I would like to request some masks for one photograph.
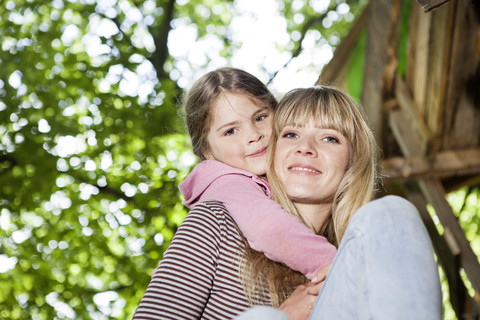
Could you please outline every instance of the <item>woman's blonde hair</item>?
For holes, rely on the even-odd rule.
[[[340,242],[351,218],[358,209],[373,198],[377,180],[377,148],[373,134],[364,117],[361,107],[346,93],[336,88],[324,86],[318,86],[309,88],[295,89],[287,93],[279,103],[273,119],[273,132],[271,138],[269,161],[267,172],[268,180],[271,186],[273,199],[278,202],[288,211],[299,218],[304,224],[318,234],[326,237],[336,247]],[[331,213],[321,228],[317,230],[312,225],[298,210],[288,197],[282,184],[274,170],[274,160],[276,144],[281,132],[285,126],[302,126],[312,118],[323,127],[336,130],[346,137],[349,144],[350,157],[346,172],[334,196]],[[295,272],[280,268],[277,263],[269,261],[265,256],[250,251],[245,268],[246,272],[257,275],[257,283],[268,284],[273,297],[279,297],[278,304],[290,293],[292,286],[300,284]],[[249,286],[255,288],[255,284]]]
[[[273,112],[278,104],[276,99],[264,84],[257,78],[251,74],[240,69],[225,67],[207,73],[197,80],[188,92],[184,97],[183,108],[184,117],[188,132],[191,138],[193,151],[200,161],[205,160],[204,153],[209,150],[207,137],[210,127],[212,115],[212,110],[216,102],[223,94],[230,93],[244,94],[248,97],[256,104],[268,107]]]

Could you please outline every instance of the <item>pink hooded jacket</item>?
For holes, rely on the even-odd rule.
[[[299,271],[310,279],[314,278],[317,271],[332,262],[337,249],[323,237],[317,235],[303,224],[300,220],[286,211],[277,203],[271,199],[269,184],[257,176],[246,171],[234,168],[215,160],[207,160],[198,164],[185,180],[178,186],[184,197],[183,204],[191,209],[196,203],[208,200],[222,201],[253,249],[262,252],[272,260],[284,263],[292,269]]]

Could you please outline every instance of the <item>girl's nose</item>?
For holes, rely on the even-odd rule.
[[[250,130],[250,132],[248,138],[248,143],[254,143],[260,141],[264,136],[263,132],[262,132],[255,127],[252,127]]]

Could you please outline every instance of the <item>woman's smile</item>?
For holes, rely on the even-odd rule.
[[[311,166],[305,165],[301,165],[295,164],[293,165],[288,167],[288,170],[292,172],[301,173],[307,173],[319,174],[323,173],[319,170]]]
[[[288,196],[295,203],[322,204],[331,201],[345,173],[349,159],[349,149],[347,140],[339,131],[324,128],[312,119],[307,124],[298,127],[287,126],[283,129],[278,139],[274,156],[275,171],[283,185]]]

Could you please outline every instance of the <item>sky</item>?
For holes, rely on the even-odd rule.
[[[240,13],[234,17],[230,26],[233,42],[241,44],[240,48],[231,59],[232,66],[243,69],[260,78],[264,82],[268,82],[269,74],[281,70],[269,87],[277,96],[282,94],[293,88],[310,86],[314,84],[318,77],[322,68],[333,57],[333,49],[327,44],[318,46],[318,41],[321,36],[319,32],[308,32],[302,44],[303,50],[301,54],[290,62],[286,68],[282,68],[290,58],[290,53],[281,53],[276,46],[287,46],[290,39],[287,32],[285,19],[279,15],[278,3],[274,0],[238,0],[234,3]],[[176,66],[180,71],[176,79],[180,86],[187,88],[191,85],[193,81],[207,71],[227,65],[225,59],[219,56],[218,52],[223,46],[215,37],[198,42],[195,41],[195,30],[192,25],[182,24],[182,21],[176,21],[175,28],[170,35],[168,43],[170,53],[178,61]],[[319,12],[323,12],[328,7],[329,1],[321,0],[311,0],[307,3]],[[212,61],[207,69],[192,69],[190,64],[184,63],[188,59],[192,65],[203,63],[208,56]],[[305,1],[294,1],[294,5],[305,5]],[[348,12],[349,8],[346,4],[342,10]],[[297,22],[301,22],[303,17],[299,16]]]
[[[282,52],[277,48],[291,46],[285,18],[280,15],[277,0],[237,0],[229,5],[235,6],[235,15],[227,28],[232,43],[239,48],[234,53],[229,62],[219,54],[224,47],[223,41],[216,36],[215,31],[198,40],[196,25],[184,18],[179,18],[172,21],[172,29],[169,34],[168,43],[169,53],[174,59],[174,65],[169,75],[180,87],[187,89],[203,74],[218,67],[231,66],[243,69],[253,74],[266,84],[271,75],[280,70],[269,88],[278,98],[289,90],[294,88],[311,86],[315,83],[323,67],[333,56],[333,50],[329,43],[340,42],[339,38],[334,35],[327,42],[317,30],[308,31],[302,43],[302,53],[284,66],[290,59],[290,52]],[[101,84],[104,91],[110,90],[110,84],[120,80],[120,89],[126,95],[139,97],[140,102],[146,102],[149,94],[154,90],[155,74],[153,67],[144,56],[137,55],[139,66],[136,71],[126,70],[120,65],[111,67],[109,74]],[[110,54],[111,48],[101,43],[100,37],[108,38],[120,31],[111,20],[98,16],[92,18],[89,24],[90,34],[82,37],[83,46],[78,50],[86,50],[90,56],[100,60],[106,54]],[[154,48],[153,38],[149,35],[147,24],[152,23],[138,9],[131,6],[127,1],[119,0],[117,4],[125,14],[128,22],[138,24],[132,41],[138,46],[153,52]],[[337,11],[330,12],[323,22],[325,27],[342,18],[353,19],[347,4],[339,4]],[[292,6],[298,9],[302,6],[308,5],[321,14],[328,8],[330,0],[294,0]],[[72,45],[75,49],[75,40],[79,38],[80,30],[74,24],[65,26],[61,40],[66,45]],[[103,0],[97,10],[102,10],[105,16],[116,15],[112,10],[112,0]],[[155,10],[154,0],[146,0],[143,4],[143,11]],[[205,8],[205,20],[216,8]],[[297,14],[294,18],[294,22],[299,23],[303,22],[303,16]],[[182,6],[187,0],[177,0],[177,6]],[[294,40],[300,37],[298,33],[293,35]],[[203,6],[197,4],[197,11]]]

